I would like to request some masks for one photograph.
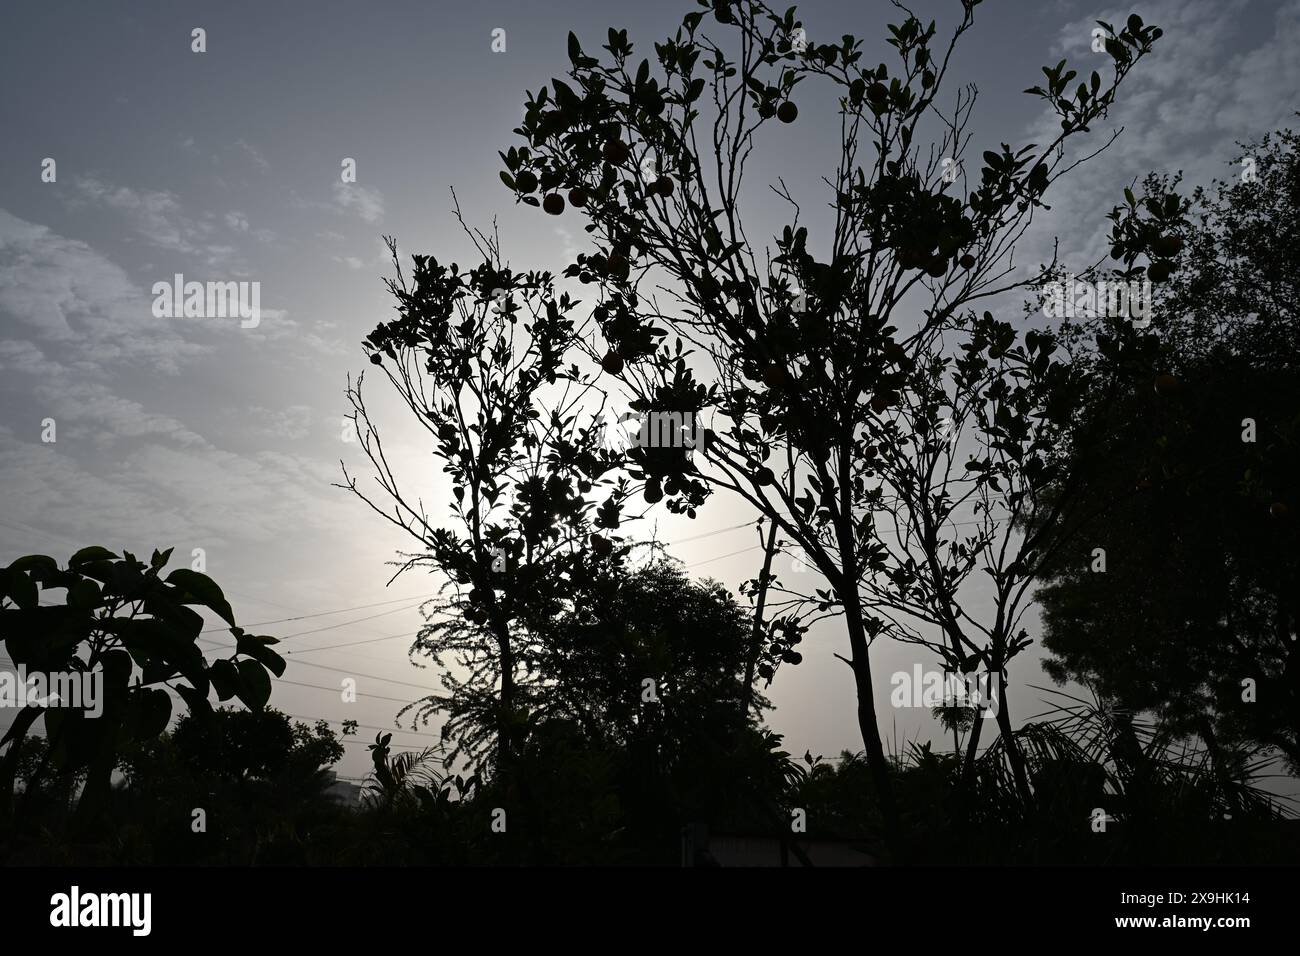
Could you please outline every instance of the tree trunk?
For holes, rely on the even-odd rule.
[[[899,820],[893,792],[890,768],[884,752],[876,717],[867,638],[861,608],[856,593],[845,595],[844,604],[852,656],[851,660],[857,695],[857,717],[868,763],[891,847],[896,847],[901,834]]]
[[[998,709],[996,717],[1019,795],[1027,810],[1032,806],[1033,796],[1030,786],[1023,754],[1012,728],[1006,691],[1006,683],[1004,672],[998,670]]]
[[[515,686],[513,672],[513,656],[507,627],[499,622],[494,622],[494,629],[496,633],[501,671],[501,681],[497,720],[497,767],[499,772],[507,772],[512,765],[515,749],[513,738],[514,728],[514,714]]]
[[[86,777],[75,815],[75,830],[82,839],[89,839],[99,834],[111,792],[111,781],[115,760],[115,753],[107,740],[102,740],[87,769]]]
[[[740,718],[742,732],[747,722],[752,705],[756,663],[761,651],[761,643],[764,611],[777,528],[776,522],[772,521],[765,547],[765,555],[753,619],[751,643],[746,663],[745,681],[742,690],[742,706]]]
[[[24,742],[31,727],[43,712],[41,708],[28,705],[18,713],[13,723],[5,736],[9,738],[7,751],[0,763],[0,821],[8,820],[12,814],[20,747]]]
[[[972,792],[975,778],[975,766],[978,754],[978,746],[981,735],[984,719],[982,711],[977,707],[966,747],[961,776],[961,791],[967,796]]]

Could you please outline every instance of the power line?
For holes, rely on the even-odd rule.
[[[284,640],[335,629],[370,620],[380,617],[412,609],[424,602],[428,598],[419,598],[413,603],[351,620],[297,632],[281,637],[280,640]],[[214,628],[200,633],[208,633],[213,630],[230,630],[226,628]]]
[[[252,623],[238,626],[244,629],[313,618],[392,604],[411,600],[410,596],[402,598],[322,612],[303,614],[286,618]],[[205,629],[199,633],[209,633],[229,630],[227,627],[214,627]],[[344,626],[349,623],[357,623],[371,618],[361,618],[351,622],[345,622],[337,626]],[[428,597],[420,597],[416,603],[426,600]],[[299,633],[312,633],[312,631],[307,631]]]
[[[729,527],[703,533],[669,542],[664,542],[662,546],[670,547],[706,538],[720,534],[753,526],[759,523],[760,518]]]
[[[300,661],[301,665],[342,673],[346,675],[391,683],[427,691],[429,689],[426,685],[361,673],[350,669],[340,668],[308,661]]]
[[[692,563],[684,566],[687,570],[704,564],[756,550],[763,548],[763,545],[757,544],[740,550],[717,556]]]
[[[425,600],[421,598],[413,604],[406,606],[389,610],[350,621],[294,633],[278,639],[281,641],[310,634],[331,630],[390,614],[412,609]],[[200,641],[218,649],[235,649],[238,644],[228,644],[197,638]],[[387,640],[397,636],[403,636],[406,632],[402,634],[369,640],[373,641]],[[344,645],[331,645],[324,648],[304,648],[300,650],[315,650]],[[348,642],[351,643],[367,643],[370,641]]]
[[[335,693],[339,693],[343,688],[325,686],[296,681],[281,677],[277,677],[273,679],[273,684],[286,684]],[[410,700],[389,697],[360,691],[356,691],[356,696],[401,703],[405,705],[412,704]],[[161,688],[174,693],[178,691],[164,683]],[[420,688],[427,690],[429,688]]]
[[[407,637],[411,635],[406,631],[386,636],[336,644],[316,647],[301,648],[283,651],[285,655],[296,655],[311,652],[324,651],[375,643],[391,640],[401,637]]]
[[[325,691],[332,693],[339,693],[342,688],[324,686],[290,680],[281,677],[275,679],[277,683],[286,684]],[[412,704],[410,700],[396,698],[356,691],[356,696],[401,703],[405,705]]]

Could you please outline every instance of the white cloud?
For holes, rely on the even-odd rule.
[[[242,430],[262,438],[289,440],[298,440],[306,437],[310,432],[312,420],[312,408],[306,405],[294,405],[281,409],[270,409],[254,406],[238,412],[231,412],[231,417],[236,417]]]
[[[137,364],[175,374],[184,362],[205,353],[206,347],[184,340],[171,325],[161,323],[151,314],[151,299],[123,270],[83,242],[58,235],[45,226],[31,223],[0,209],[0,310],[13,340],[25,339],[49,353],[56,349],[59,364],[80,375],[91,376],[109,363]],[[0,361],[9,370],[18,353],[12,350],[0,353]]]
[[[375,222],[384,215],[384,199],[380,191],[353,183],[335,182],[333,189],[335,201],[344,211],[353,211],[366,222]]]
[[[74,179],[74,186],[82,199],[124,215],[139,234],[156,246],[177,252],[192,254],[200,251],[206,238],[213,232],[209,224],[195,220],[183,214],[179,200],[171,192],[152,190],[136,190],[123,186],[114,186],[92,177],[81,176]]]
[[[236,141],[235,145],[240,148],[253,165],[261,171],[265,172],[270,169],[270,164],[260,150],[241,139]]]
[[[60,438],[87,439],[101,445],[110,444],[118,440],[145,437],[164,438],[183,446],[196,447],[210,447],[204,439],[171,416],[149,412],[138,402],[118,396],[105,384],[56,377],[52,380],[38,381],[31,393],[42,413],[54,418],[58,424]]]
[[[1050,234],[1060,235],[1063,263],[1077,269],[1104,256],[1109,228],[1104,214],[1122,199],[1122,189],[1150,172],[1183,172],[1187,188],[1231,175],[1241,152],[1234,142],[1254,139],[1271,129],[1294,124],[1295,94],[1300,87],[1300,58],[1293,53],[1300,43],[1300,0],[1289,0],[1276,8],[1273,29],[1253,48],[1242,49],[1246,13],[1260,9],[1244,0],[1155,0],[1142,8],[1144,21],[1165,31],[1151,54],[1136,65],[1120,89],[1108,119],[1071,147],[1079,156],[1100,146],[1113,129],[1124,128],[1114,144],[1055,185],[1046,199],[1053,208],[1035,224],[1030,265],[1050,258]],[[1053,56],[1066,58],[1083,77],[1093,68],[1108,77],[1108,56],[1090,52],[1091,31],[1097,20],[1123,25],[1129,10],[1103,10],[1062,28]],[[1027,133],[1028,142],[1047,143],[1059,133],[1059,119],[1045,112]]]

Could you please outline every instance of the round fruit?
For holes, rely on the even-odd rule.
[[[448,423],[439,426],[438,433],[440,439],[445,442],[450,442],[456,439],[458,435],[458,429],[454,424]]]
[[[610,256],[608,262],[608,270],[610,275],[618,279],[627,279],[630,273],[630,269],[628,261],[625,257],[616,254]]]
[[[563,197],[557,193],[550,193],[545,196],[543,200],[543,209],[548,213],[554,215],[560,215],[564,210],[565,206]]]
[[[630,148],[619,139],[615,138],[608,141],[604,144],[602,152],[605,161],[613,165],[622,165],[627,162],[630,155]]]
[[[590,540],[593,553],[599,556],[606,556],[612,552],[612,544],[610,540],[598,534],[592,534]]]
[[[1159,394],[1165,395],[1177,392],[1181,387],[1181,382],[1175,376],[1166,373],[1156,377],[1154,384],[1155,391]]]
[[[602,367],[607,374],[616,375],[620,374],[624,367],[624,359],[616,352],[611,350],[604,357],[601,362]]]
[[[1167,258],[1170,258],[1178,254],[1181,250],[1183,245],[1182,240],[1175,236],[1166,236],[1155,239],[1152,244],[1153,249],[1160,255]]]
[[[1150,280],[1154,282],[1161,282],[1165,281],[1172,275],[1173,269],[1172,263],[1162,261],[1158,261],[1151,264],[1147,270],[1147,275]]]
[[[377,365],[382,364],[382,356],[377,352],[371,354],[370,359],[371,363]]]
[[[936,255],[930,259],[927,265],[926,270],[929,275],[936,278],[941,278],[946,274],[948,266],[947,260],[941,256]]]
[[[962,269],[969,270],[975,267],[976,259],[969,253],[961,256],[959,262]]]
[[[798,107],[791,101],[787,100],[778,107],[776,115],[779,120],[783,123],[789,124],[794,122],[798,115]]]
[[[671,196],[673,192],[673,182],[670,177],[662,176],[651,185],[660,196],[667,198]]]
[[[538,180],[536,175],[528,170],[522,170],[515,178],[516,186],[521,193],[529,194],[535,191],[538,186]]]
[[[780,364],[772,363],[767,366],[763,374],[763,382],[772,388],[778,388],[786,381],[786,371]]]
[[[580,208],[585,206],[587,202],[587,193],[582,187],[575,187],[569,191],[568,198],[570,204],[575,207]]]
[[[755,474],[755,479],[759,485],[771,485],[775,483],[775,473],[769,468],[763,466],[758,469]]]
[[[873,411],[880,414],[886,411],[892,403],[887,395],[880,394],[875,396],[871,399],[870,405]]]
[[[542,114],[538,126],[538,130],[544,137],[564,130],[564,115],[558,110],[551,110]]]
[[[664,497],[664,491],[657,479],[649,479],[646,484],[643,492],[643,496],[646,502],[652,504],[656,503]]]
[[[1274,502],[1270,507],[1270,514],[1274,517],[1280,519],[1289,518],[1291,513],[1289,506],[1282,502]]]

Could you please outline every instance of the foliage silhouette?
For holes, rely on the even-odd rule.
[[[1295,227],[1300,206],[1300,164],[1295,133],[1285,130],[1243,147],[1256,164],[1256,179],[1216,183],[1182,198],[1177,179],[1152,175],[1143,193],[1115,211],[1115,254],[1125,257],[1135,242],[1164,243],[1171,277],[1158,295],[1139,361],[1117,361],[1116,342],[1130,332],[1099,319],[1072,328],[1073,347],[1092,379],[1118,382],[1113,399],[1103,402],[1095,391],[1080,404],[1071,432],[1071,471],[1084,487],[1090,518],[1087,529],[1056,561],[1051,583],[1040,591],[1051,676],[1091,683],[1102,698],[1133,712],[1152,711],[1179,734],[1196,735],[1229,767],[1238,747],[1272,746],[1286,755],[1293,772],[1300,768],[1300,588],[1295,509],[1300,506],[1300,401],[1300,325],[1297,321],[1300,257]],[[1094,571],[1096,548],[1105,550],[1105,573]]]
[[[43,715],[49,746],[34,779],[38,782],[47,772],[85,776],[77,808],[84,828],[92,828],[98,821],[120,753],[133,742],[153,739],[169,725],[173,701],[160,685],[172,688],[186,703],[190,713],[203,718],[211,714],[209,695],[214,690],[221,701],[236,697],[248,707],[261,710],[271,694],[270,674],[283,675],[285,661],[271,648],[276,638],[250,635],[235,625],[234,615],[219,586],[203,573],[183,567],[161,577],[172,551],[155,551],[147,564],[126,551],[121,557],[101,547],[86,547],[74,554],[63,568],[45,554],[21,557],[0,572],[0,637],[11,660],[30,674],[72,673],[99,681],[104,713],[94,719],[78,708],[25,705],[0,742],[9,746],[0,764],[0,824],[12,823],[15,776],[24,738]],[[193,606],[206,607],[227,622],[237,641],[229,657],[208,662],[197,642],[205,621]],[[41,604],[41,597],[58,590],[65,591],[63,604]]]
[[[442,599],[431,603],[415,649],[439,663],[454,660],[469,676],[445,672],[446,694],[429,698],[416,718],[423,721],[442,710],[449,716],[445,731],[459,742],[450,757],[463,751],[482,762],[491,743],[497,768],[508,768],[531,704],[538,634],[581,590],[617,571],[628,549],[618,538],[627,481],[607,478],[619,459],[601,445],[598,415],[582,408],[593,389],[570,360],[576,333],[570,314],[575,304],[566,293],[555,295],[553,277],[545,273],[516,274],[502,261],[496,238],[470,232],[484,260],[470,272],[416,255],[410,284],[403,276],[394,241],[389,240],[397,276],[388,283],[398,303],[398,318],[378,326],[365,343],[371,357],[427,433],[452,483],[454,528],[440,527],[404,489],[385,456],[378,428],[367,412],[360,379],[347,390],[358,435],[388,504],[377,504],[344,469],[345,487],[418,541],[422,550],[408,557],[401,570],[425,566],[442,574]],[[598,507],[589,497],[599,490],[608,495]]]

